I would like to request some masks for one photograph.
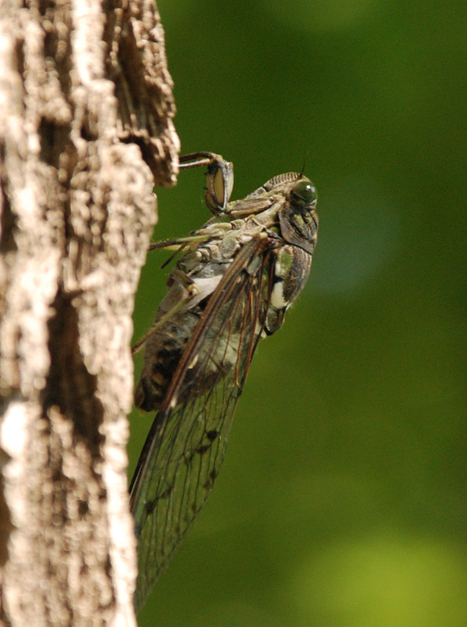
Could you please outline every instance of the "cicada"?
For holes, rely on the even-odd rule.
[[[242,200],[228,202],[234,177],[231,164],[209,152],[186,157],[187,166],[208,162],[206,202],[215,216],[190,236],[157,246],[177,246],[182,253],[167,281],[168,290],[157,311],[154,326],[145,337],[144,365],[135,394],[135,405],[144,410],[157,412],[137,465],[131,485],[131,505],[138,544],[138,579],[134,606],[139,609],[192,525],[211,492],[223,459],[236,404],[243,388],[253,355],[260,340],[274,333],[282,326],[285,313],[303,289],[309,274],[318,231],[317,196],[313,183],[301,173],[292,172],[276,176]]]

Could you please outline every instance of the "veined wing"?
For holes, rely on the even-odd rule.
[[[138,542],[138,561],[139,575],[135,603],[136,610],[141,607],[155,582],[165,568],[209,496],[223,459],[233,414],[255,349],[264,328],[272,287],[272,278],[277,240],[264,233],[243,246],[211,296],[179,363],[144,446],[131,486],[131,504]]]

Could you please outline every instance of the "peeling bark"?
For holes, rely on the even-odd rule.
[[[0,6],[0,396],[0,459],[3,473],[0,500],[0,555],[3,622],[12,625],[135,625],[132,597],[136,577],[135,545],[129,511],[126,478],[128,425],[126,417],[132,402],[133,368],[130,351],[134,296],[156,214],[153,184],[170,185],[177,181],[179,143],[173,124],[174,107],[171,79],[166,66],[163,32],[154,2],[143,0],[102,4],[96,0],[19,3],[5,0]]]

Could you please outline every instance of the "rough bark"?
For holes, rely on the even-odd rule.
[[[14,626],[135,624],[131,598],[135,582],[135,547],[128,505],[126,473],[127,413],[131,406],[133,377],[130,351],[133,299],[156,214],[153,184],[174,184],[177,175],[179,143],[173,125],[174,104],[165,59],[163,32],[153,0],[134,0],[102,4],[97,0],[81,0],[48,2],[4,0],[0,4],[0,287],[0,458],[2,469],[0,504],[0,555],[3,622]]]

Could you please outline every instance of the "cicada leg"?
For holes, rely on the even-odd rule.
[[[189,244],[194,243],[204,242],[208,240],[208,236],[204,234],[202,235],[198,235],[190,236],[169,240],[153,243],[150,244],[147,250],[150,251],[158,249],[165,249],[175,251],[185,247]]]
[[[223,159],[223,157],[214,153],[206,152],[202,151],[185,155],[180,158],[180,167],[185,169],[207,165],[207,186],[205,192],[205,201],[207,206],[211,211],[215,215],[226,213],[233,187],[234,179],[233,168],[233,164]]]
[[[174,258],[186,248],[189,244],[204,242],[208,239],[207,235],[195,235],[176,239],[153,243],[150,244],[148,248],[148,252],[159,249],[164,249],[174,251],[172,255],[161,265],[161,269],[165,268],[169,264],[171,263]]]

